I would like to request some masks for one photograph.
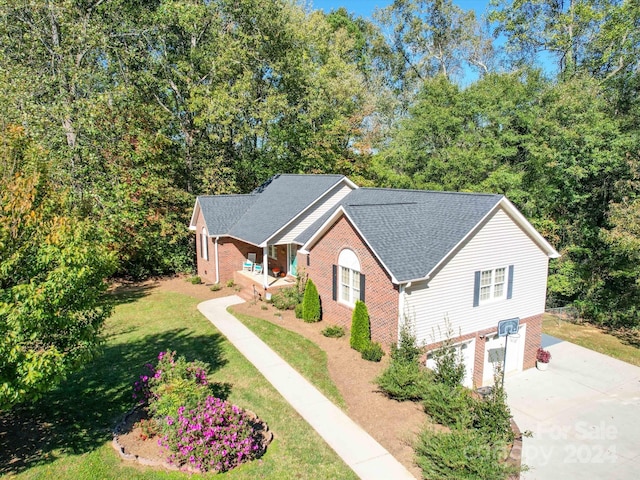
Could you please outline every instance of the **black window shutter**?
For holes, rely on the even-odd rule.
[[[473,307],[477,307],[479,305],[480,289],[480,285],[481,271],[476,271],[475,273],[474,288]]]
[[[307,254],[306,263],[307,266],[310,266],[310,254],[311,253]]]
[[[512,299],[513,287],[514,269],[514,265],[510,265],[508,269],[508,276],[507,295],[507,299]]]
[[[337,291],[338,287],[337,282],[337,269],[338,269],[337,265],[332,265],[333,270],[332,279],[332,297],[335,302],[337,299]]]
[[[365,279],[365,274],[364,276],[361,272],[360,277],[360,301],[365,302],[365,284],[366,286]]]

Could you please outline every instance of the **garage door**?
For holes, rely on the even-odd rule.
[[[497,334],[490,337],[486,340],[484,365],[483,370],[483,385],[488,385],[493,384],[493,377],[496,366],[502,367],[504,359],[505,343],[506,337],[498,337]],[[507,357],[504,366],[506,375],[522,371],[523,367],[524,351],[526,332],[526,325],[522,325],[519,330],[519,337],[515,336],[509,336],[509,344],[507,348]]]
[[[465,376],[463,381],[463,385],[469,388],[473,388],[474,356],[475,358],[475,339],[454,345],[457,353],[461,361],[465,366]],[[435,363],[430,353],[427,358],[426,366],[431,369],[435,369]]]

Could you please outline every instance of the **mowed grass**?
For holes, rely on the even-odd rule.
[[[122,415],[133,406],[131,386],[146,362],[154,362],[159,351],[171,349],[190,360],[199,359],[211,365],[213,381],[231,383],[231,390],[228,399],[233,403],[255,412],[267,422],[275,437],[263,458],[221,475],[208,474],[204,478],[237,479],[309,479],[328,478],[353,479],[357,477],[240,353],[196,310],[197,300],[177,293],[139,290],[115,297],[117,304],[114,315],[106,324],[106,342],[103,354],[34,405],[21,407],[4,419],[0,418],[0,427],[7,422],[22,430],[18,441],[9,442],[0,435],[0,474],[19,479],[193,479],[192,475],[148,469],[123,462],[111,445],[111,429]]]
[[[296,333],[265,320],[234,312],[232,307],[229,311],[296,370],[334,403],[342,408],[346,408],[346,404],[338,389],[331,379],[327,367],[327,354],[311,341]]]
[[[640,333],[633,331],[608,331],[588,323],[575,323],[562,320],[552,315],[546,314],[543,318],[543,333],[565,340],[640,367]]]

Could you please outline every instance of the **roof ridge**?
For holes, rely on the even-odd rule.
[[[467,192],[445,191],[431,190],[409,189],[403,189],[387,187],[361,187],[357,190],[365,191],[370,190],[380,190],[396,192],[427,193],[447,194],[456,195],[464,195],[487,196],[505,196],[502,194],[497,193],[475,192]]]
[[[250,197],[256,195],[251,193],[246,193],[248,194],[228,194],[208,195],[198,195],[197,198],[219,198],[223,197],[227,198],[232,197]]]

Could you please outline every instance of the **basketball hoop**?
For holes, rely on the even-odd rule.
[[[520,334],[518,333],[513,333],[515,334],[508,335],[507,339],[508,338],[512,343],[517,343],[517,342],[520,338]]]

